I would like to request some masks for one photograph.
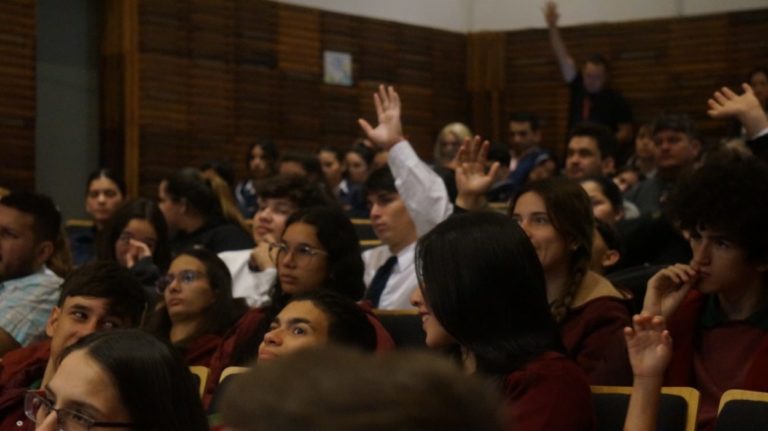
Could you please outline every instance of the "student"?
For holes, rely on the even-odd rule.
[[[364,139],[357,139],[347,151],[344,156],[344,160],[347,167],[348,179],[352,185],[361,186],[365,183],[371,171],[376,151],[374,150],[371,142]]]
[[[584,372],[563,354],[557,326],[550,313],[545,292],[545,277],[535,251],[522,229],[512,220],[504,215],[488,212],[473,212],[449,218],[420,239],[417,248],[417,264],[419,268],[420,290],[413,292],[412,301],[422,316],[427,346],[436,349],[458,349],[459,360],[467,372],[491,376],[497,379],[505,397],[509,430],[592,430],[594,422],[590,391]]]
[[[272,142],[262,140],[254,143],[249,148],[246,159],[246,167],[250,177],[238,183],[235,189],[235,197],[242,214],[246,218],[251,218],[258,209],[256,192],[255,187],[256,182],[270,177],[275,174],[275,163],[279,156],[277,148]]]
[[[319,346],[332,343],[371,352],[376,349],[376,333],[365,312],[352,300],[327,289],[318,289],[294,296],[273,320],[259,347],[258,358],[259,362],[272,360],[312,346]]]
[[[679,225],[687,234],[693,257],[689,264],[678,264],[663,269],[649,280],[643,310],[646,314],[663,316],[668,322],[669,331],[675,341],[674,351],[664,384],[670,386],[693,386],[701,392],[701,400],[697,423],[698,429],[709,430],[714,428],[720,396],[728,389],[768,391],[768,376],[763,365],[768,358],[768,300],[766,294],[766,270],[768,266],[768,230],[764,224],[768,214],[768,167],[758,159],[731,159],[710,161],[680,185],[670,199],[670,212]]]
[[[369,140],[381,149],[389,153],[389,168],[382,168],[372,173],[366,182],[366,197],[369,203],[372,228],[383,244],[364,253],[365,268],[366,298],[375,308],[396,309],[410,308],[409,295],[418,287],[413,258],[416,240],[452,213],[453,208],[444,184],[440,177],[420,159],[408,141],[404,138],[400,116],[401,104],[399,96],[394,88],[381,86],[373,98],[378,116],[378,125],[374,128],[364,119],[357,120]]]
[[[210,384],[206,389],[206,401],[215,388],[219,373],[228,366],[245,364],[256,357],[258,348],[267,332],[272,321],[293,297],[308,292],[324,288],[335,292],[353,301],[361,300],[365,289],[363,282],[363,267],[358,240],[351,222],[341,210],[335,207],[312,207],[292,214],[287,220],[285,230],[280,241],[271,246],[277,269],[277,279],[271,290],[268,305],[248,311],[218,347],[211,362]],[[384,351],[394,349],[394,342],[369,308],[364,308],[369,319],[376,329],[377,339],[377,350]]]
[[[172,261],[167,274],[158,280],[157,289],[162,299],[150,317],[147,328],[156,335],[169,341],[181,351],[188,365],[197,365],[208,366],[213,353],[220,343],[225,333],[230,330],[247,309],[244,301],[233,299],[231,289],[231,277],[226,266],[215,254],[205,249],[198,248],[184,251]]]
[[[563,178],[551,178],[526,185],[511,206],[513,218],[519,223],[530,239],[539,257],[546,279],[546,293],[554,318],[558,322],[566,351],[586,372],[592,384],[605,384],[616,385],[629,384],[629,372],[623,340],[623,328],[631,322],[628,306],[629,295],[617,289],[608,280],[589,269],[594,231],[594,219],[591,205],[586,194],[578,184]]]
[[[81,338],[96,331],[138,326],[147,308],[147,302],[140,283],[125,269],[113,262],[100,261],[87,263],[71,273],[61,287],[61,292],[56,305],[49,314],[45,330],[48,339],[35,344],[8,352],[0,361],[0,430],[32,430],[34,425],[24,416],[24,394],[29,390],[44,388],[52,378],[63,350]]]
[[[165,431],[208,431],[206,418],[188,370],[171,346],[146,333],[136,330],[116,330],[92,334],[65,349],[60,358],[57,370],[50,381],[40,390],[27,393],[25,407],[28,418],[36,423],[36,431],[76,430],[105,427],[131,429],[161,429]]]
[[[100,260],[115,261],[121,266],[130,270],[142,283],[148,296],[153,304],[157,298],[155,284],[158,278],[166,271],[170,261],[170,253],[165,219],[156,203],[148,199],[140,198],[127,202],[119,209],[106,227],[101,239],[98,256]]]
[[[595,219],[601,221],[610,225],[614,225],[625,218],[625,209],[623,205],[623,200],[621,192],[616,184],[607,177],[601,175],[594,177],[588,177],[580,181],[581,186],[590,198]]]
[[[160,183],[158,191],[159,200],[158,204],[165,218],[170,232],[172,254],[197,245],[202,246],[216,253],[224,251],[244,249],[253,247],[253,243],[247,232],[238,225],[225,220],[218,198],[209,184],[198,170],[193,168],[184,168]]]
[[[219,257],[228,267],[232,276],[232,293],[235,298],[244,298],[250,307],[260,307],[268,305],[270,298],[269,294],[277,274],[273,257],[269,252],[270,245],[278,242],[282,236],[288,217],[294,213],[315,206],[332,205],[332,198],[318,185],[298,176],[278,175],[256,183],[255,189],[258,196],[258,211],[254,214],[252,222],[252,237],[256,247],[219,253]]]
[[[67,228],[74,266],[79,266],[94,258],[97,252],[97,235],[104,227],[112,216],[127,198],[125,182],[110,169],[103,168],[91,173],[86,181],[85,210],[94,222],[92,227]]]

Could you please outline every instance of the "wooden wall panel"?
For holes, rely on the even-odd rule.
[[[405,130],[423,156],[430,156],[435,134],[446,122],[468,119],[469,107],[466,86],[466,35],[321,11],[266,1],[236,0],[139,0],[140,139],[141,195],[155,196],[157,181],[182,166],[199,164],[209,159],[225,159],[231,161],[240,176],[245,176],[245,152],[250,144],[259,139],[272,139],[282,150],[301,149],[316,151],[321,145],[333,145],[344,148],[360,135],[357,119],[362,116],[374,121],[372,94],[379,83],[397,83],[406,103],[404,112]],[[348,87],[323,84],[323,50],[349,52],[353,55],[354,85]]]
[[[768,59],[768,9],[762,10],[678,19],[665,19],[612,24],[592,25],[564,28],[562,33],[570,51],[578,63],[594,52],[600,52],[611,61],[613,87],[622,92],[630,102],[637,123],[649,122],[663,110],[689,113],[696,121],[704,137],[710,140],[722,137],[728,125],[706,117],[706,101],[714,90],[722,85],[737,86],[752,67],[765,66]],[[546,144],[562,156],[564,148],[568,94],[550,47],[546,30],[506,32],[506,75],[502,118],[517,110],[529,110],[542,117]]]
[[[36,2],[32,0],[0,1],[0,69],[0,187],[32,190],[35,186],[35,152],[36,70],[35,62],[36,50]]]

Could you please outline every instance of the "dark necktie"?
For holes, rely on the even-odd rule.
[[[366,293],[366,299],[370,300],[374,308],[378,307],[381,296],[386,286],[388,280],[397,261],[397,256],[392,256],[387,259],[385,263],[378,268],[374,276]]]

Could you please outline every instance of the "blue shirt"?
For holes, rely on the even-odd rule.
[[[0,284],[0,327],[18,342],[23,347],[44,338],[46,324],[52,309],[57,303],[60,293],[60,286],[63,280],[45,266],[38,271],[25,277],[8,280]]]

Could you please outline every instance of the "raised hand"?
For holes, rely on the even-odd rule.
[[[548,1],[542,9],[544,17],[548,27],[556,27],[558,23],[559,19],[559,14],[557,8],[557,3],[553,1]]]
[[[743,95],[738,95],[727,87],[723,87],[714,93],[713,97],[708,100],[708,113],[710,117],[718,119],[731,118],[735,118],[739,120],[745,128],[749,137],[755,136],[757,134],[768,126],[768,119],[752,89],[748,84],[744,83],[742,87],[744,91]]]
[[[633,317],[633,328],[627,327],[623,330],[628,349],[629,358],[635,378],[648,378],[661,379],[670,360],[672,352],[672,338],[666,329],[665,320],[662,316],[653,316],[646,314],[640,314]]]
[[[492,185],[499,166],[499,162],[494,162],[486,173],[487,157],[490,144],[487,140],[482,141],[480,136],[476,136],[472,139],[468,138],[463,142],[454,159],[455,168],[455,178],[458,192],[457,205],[468,210],[476,209],[485,203],[485,195]]]
[[[683,264],[677,264],[663,269],[655,274],[648,282],[644,301],[643,314],[652,315],[658,315],[668,318],[673,314],[687,293],[690,288],[698,282],[698,272],[689,265]]]
[[[369,140],[382,149],[386,151],[390,150],[393,146],[404,139],[402,130],[401,117],[401,105],[399,96],[392,86],[386,87],[380,84],[378,92],[373,95],[377,116],[378,124],[374,129],[365,119],[358,119],[359,124]]]
[[[125,261],[128,268],[132,268],[136,263],[143,258],[152,256],[151,250],[147,244],[138,240],[132,238],[129,239],[128,248],[125,254]]]

